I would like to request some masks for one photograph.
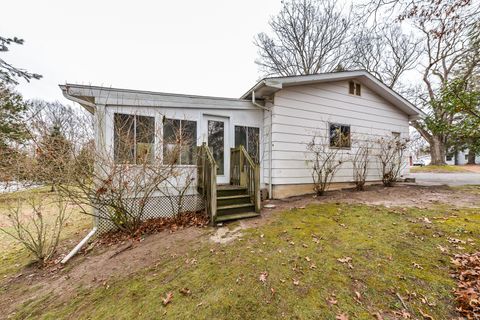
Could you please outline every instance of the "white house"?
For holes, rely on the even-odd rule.
[[[423,114],[420,110],[366,71],[349,71],[301,76],[264,78],[237,99],[164,93],[70,84],[60,86],[65,97],[80,104],[96,116],[96,147],[115,154],[115,139],[114,134],[115,118],[129,115],[139,117],[136,121],[149,121],[157,133],[147,145],[160,154],[169,147],[167,140],[160,137],[169,133],[164,124],[173,122],[193,134],[196,147],[207,144],[216,165],[216,186],[204,186],[211,177],[202,163],[201,177],[196,178],[203,188],[192,188],[191,195],[198,197],[216,197],[209,202],[221,222],[223,216],[240,217],[237,213],[259,210],[257,201],[258,187],[252,192],[245,183],[254,183],[256,173],[261,187],[268,192],[270,198],[280,198],[312,192],[312,180],[306,147],[314,135],[319,135],[330,141],[331,147],[341,147],[343,153],[348,154],[354,149],[356,140],[395,136],[409,138],[409,122]],[[259,161],[258,170],[251,169],[250,176],[244,176],[249,182],[240,182],[238,170],[243,171],[249,162],[238,163],[238,154],[230,149],[244,145],[249,160]],[[193,145],[177,163],[197,173],[199,163],[194,159]],[[334,179],[335,184],[352,182],[352,165],[345,162]],[[243,195],[247,203],[242,203],[239,199],[243,196],[222,186],[234,183],[247,190]],[[331,134],[339,130],[349,138],[345,145],[336,145]],[[379,181],[380,177],[378,165],[373,161],[368,176],[368,181]],[[204,187],[216,188],[214,196],[205,192]]]

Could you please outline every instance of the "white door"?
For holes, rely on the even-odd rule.
[[[203,124],[202,126],[204,139],[210,149],[217,164],[217,184],[228,184],[230,177],[230,161],[229,128],[229,118],[203,115]]]

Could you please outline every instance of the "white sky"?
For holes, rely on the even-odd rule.
[[[58,0],[1,0],[0,34],[5,37],[17,36],[26,40],[23,46],[13,45],[2,57],[11,64],[43,75],[42,80],[23,81],[17,88],[27,99],[36,98],[68,102],[62,95],[58,85],[66,82],[155,91],[233,97],[239,97],[259,79],[260,74],[254,61],[258,52],[252,41],[258,32],[268,31],[268,20],[280,10],[280,0],[244,0],[240,1],[214,0],[150,0],[121,1],[105,0],[86,0],[80,1]]]

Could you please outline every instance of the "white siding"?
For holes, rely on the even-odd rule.
[[[400,132],[402,138],[408,138],[409,121],[407,115],[363,85],[361,96],[352,95],[348,94],[348,81],[341,81],[321,84],[297,86],[285,88],[277,92],[274,98],[272,132],[273,130],[273,153],[272,158],[273,184],[295,184],[312,183],[311,170],[307,161],[310,156],[306,149],[313,136],[316,135],[328,138],[329,132],[329,123],[337,123],[350,125],[352,142],[368,139],[378,139],[385,136],[392,137],[392,132]],[[351,162],[347,161],[341,168],[334,179],[334,182],[343,182],[352,181],[353,171]],[[380,180],[379,167],[376,160],[372,157],[368,176],[368,180]],[[353,145],[352,149],[340,151],[345,161],[355,151]]]

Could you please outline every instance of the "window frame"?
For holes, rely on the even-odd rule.
[[[179,167],[196,167],[196,154],[194,155],[192,164],[186,164],[182,163],[182,152],[180,149],[179,163],[169,164],[165,162],[165,135],[164,137],[165,129],[165,125],[168,120],[173,121],[180,121],[180,131],[184,130],[183,129],[183,122],[186,121],[195,123],[195,137],[193,146],[198,147],[198,120],[182,119],[172,117],[162,116],[162,128],[161,132],[162,138],[160,145],[161,145],[161,156],[162,164],[173,165]]]
[[[353,80],[349,80],[348,85],[348,91],[349,95],[361,96],[362,88],[362,84]]]
[[[352,134],[351,129],[351,125],[342,123],[330,122],[328,122],[328,134],[329,148],[340,149],[347,150],[351,150],[352,146],[351,136]],[[348,146],[332,146],[332,142],[331,129],[332,125],[340,127],[340,131],[342,130],[341,128],[344,127],[348,127],[349,132],[348,139]]]
[[[245,128],[245,137],[246,145],[244,145],[245,150],[247,151],[254,161],[260,163],[260,152],[261,144],[260,139],[261,141],[261,136],[260,127],[250,126],[238,124],[236,124],[232,127],[234,127],[233,134],[234,132],[234,139],[233,143],[235,147],[236,148],[237,148],[236,139],[236,129],[237,127],[241,127]],[[249,134],[249,129],[253,129],[258,130],[258,135],[257,150],[257,154],[258,160],[249,153],[249,144],[248,140]]]
[[[137,166],[146,164],[150,164],[154,162],[157,149],[157,139],[156,135],[157,121],[156,117],[152,115],[138,114],[129,113],[125,112],[113,112],[113,124],[112,128],[113,132],[112,134],[113,146],[113,160],[116,165],[130,165]],[[132,161],[120,161],[117,152],[117,144],[116,139],[117,135],[116,130],[116,115],[120,116],[133,117],[133,150]],[[153,138],[152,142],[147,143],[152,145],[152,150],[149,161],[144,163],[138,162],[137,151],[138,153],[138,143],[146,143],[144,142],[139,142],[137,138],[138,132],[137,123],[138,117],[150,118],[150,120],[153,120]]]

